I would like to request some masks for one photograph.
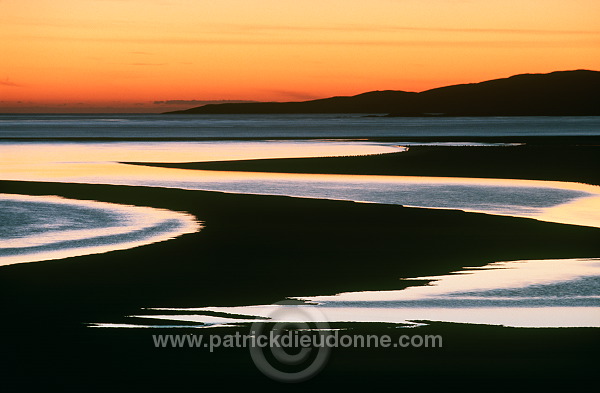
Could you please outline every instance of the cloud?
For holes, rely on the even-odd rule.
[[[388,33],[408,31],[423,32],[469,33],[477,33],[475,34],[487,33],[524,34],[543,35],[547,34],[554,35],[572,34],[579,35],[600,35],[600,31],[568,30],[520,29],[484,28],[448,28],[383,25],[349,25],[327,26],[297,26],[275,25],[230,25],[231,28],[241,31],[254,31],[258,32],[262,31],[266,32],[270,31],[277,32],[285,31],[308,32],[312,31],[317,32],[363,33],[368,32]]]
[[[9,87],[23,87],[23,85],[10,81],[10,79],[9,78],[5,78],[5,80],[0,80],[0,86]]]
[[[323,98],[322,97],[318,97],[308,93],[298,91],[284,90],[273,90],[269,89],[271,90],[264,90],[264,91],[278,95],[287,99],[310,100],[319,98]]]
[[[279,46],[300,45],[369,46],[414,47],[450,47],[454,46],[467,47],[512,47],[529,48],[552,47],[597,47],[599,39],[583,39],[579,36],[577,39],[543,40],[522,37],[509,40],[503,39],[484,39],[483,37],[471,40],[467,39],[455,39],[429,40],[399,39],[395,38],[375,40],[369,39],[348,39],[324,38],[307,39],[303,37],[286,39],[286,38],[267,39],[254,37],[248,34],[246,38],[219,39],[221,38],[209,39],[182,37],[150,38],[88,37],[90,38],[57,36],[30,36],[25,38],[29,39],[68,41],[147,44],[198,45],[260,45]],[[133,63],[129,65],[160,65],[149,63]]]
[[[251,103],[256,101],[238,100],[166,100],[162,101],[154,101],[153,103],[157,105],[199,105],[197,106],[211,104],[236,103]]]

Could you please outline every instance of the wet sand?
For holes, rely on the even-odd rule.
[[[202,349],[153,349],[151,336],[157,330],[120,330],[84,328],[87,322],[132,322],[123,316],[137,314],[142,307],[194,307],[216,305],[270,304],[287,296],[333,294],[341,291],[396,289],[413,284],[397,278],[440,274],[466,266],[480,266],[494,260],[546,258],[592,257],[599,255],[598,229],[452,211],[406,208],[399,206],[267,196],[240,195],[155,188],[18,182],[0,182],[2,191],[32,195],[53,194],[66,197],[151,206],[191,212],[207,225],[202,232],[130,250],[60,260],[7,266],[0,269],[4,322],[2,329],[10,356],[5,358],[9,386],[57,384],[76,391],[84,383],[88,391],[107,391],[119,386],[132,391],[179,387],[185,390],[221,386],[224,382],[239,389],[255,383],[264,388],[281,389],[256,371],[246,350],[223,350],[213,354],[199,353]],[[401,377],[403,386],[420,386],[425,375],[457,383],[470,383],[475,374],[480,382],[489,383],[501,370],[494,367],[510,367],[509,381],[524,380],[551,367],[569,370],[569,379],[590,364],[583,360],[598,343],[593,329],[550,329],[520,330],[492,327],[437,324],[418,333],[441,332],[451,348],[435,353],[414,351],[410,358],[391,350],[339,350],[321,376],[301,387],[354,388],[380,378],[388,384]],[[548,338],[558,347],[549,358]],[[39,376],[34,380],[22,378],[33,373]],[[389,329],[365,326],[356,329]]]
[[[595,381],[597,356],[600,345],[597,329],[523,329],[439,323],[411,330],[409,334],[443,334],[443,349],[334,349],[330,363],[318,377],[301,385],[283,385],[270,381],[255,368],[246,349],[222,349],[210,354],[204,349],[158,349],[153,346],[151,334],[246,333],[247,328],[193,329],[96,329],[85,327],[88,322],[132,322],[124,316],[138,314],[143,307],[188,307],[269,304],[290,296],[326,295],[346,291],[399,289],[424,282],[398,281],[402,277],[428,276],[502,260],[589,257],[600,256],[599,229],[480,214],[348,202],[140,187],[0,181],[1,192],[34,195],[58,195],[71,198],[139,205],[189,212],[206,224],[201,232],[138,248],[53,261],[13,265],[0,268],[0,299],[3,314],[1,330],[5,354],[2,358],[3,384],[11,391],[199,391],[219,388],[305,391],[309,390],[356,391],[378,387],[436,391],[450,388],[495,390],[576,388]],[[335,161],[348,173],[393,171],[386,163],[387,157],[400,157],[404,154],[356,158],[356,166],[347,158],[313,159],[313,169],[335,173]],[[585,181],[598,185],[596,171],[577,172],[578,161],[563,160],[567,179],[539,165],[544,180]],[[486,168],[485,178],[536,170],[519,165],[518,153],[505,155],[507,150],[498,150],[504,154],[503,163],[515,162],[495,171]],[[435,175],[475,176],[486,162],[463,159],[464,172],[454,172],[458,164],[447,164],[448,172]],[[352,332],[398,334],[397,327],[383,324],[351,324]],[[592,159],[592,155],[573,148],[570,158]],[[567,154],[553,146],[537,155]],[[256,170],[251,163],[237,164],[240,170]],[[279,171],[285,160],[267,162]],[[436,171],[446,166],[440,161],[428,169]],[[415,154],[412,170],[429,167],[419,165]],[[414,147],[408,153],[435,149]],[[489,168],[499,163],[490,159]]]

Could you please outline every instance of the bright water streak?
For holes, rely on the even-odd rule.
[[[129,248],[169,239],[185,233],[197,231],[199,227],[194,218],[187,214],[143,207],[118,205],[98,202],[69,200],[56,197],[36,197],[1,195],[0,200],[0,265],[56,259]],[[65,178],[80,173],[92,177],[89,183],[114,183],[114,168],[132,168],[115,162],[120,160],[168,162],[182,160],[211,160],[335,155],[341,152],[353,155],[402,151],[397,147],[365,143],[354,144],[343,142],[318,143],[297,141],[277,143],[260,142],[112,142],[108,143],[36,142],[21,143],[9,142],[0,143],[0,171],[3,179],[10,180],[69,181]]]
[[[325,321],[330,322],[377,322],[412,325],[420,321],[434,321],[519,327],[600,327],[600,259],[564,259],[560,260],[529,260],[492,263],[484,267],[467,269],[441,276],[419,277],[409,280],[432,280],[428,285],[412,287],[395,291],[371,291],[344,293],[332,296],[295,297],[312,305],[297,306],[267,305],[230,307],[172,308],[153,309],[165,312],[160,315],[138,315],[134,317],[192,323],[199,327],[217,326],[256,322],[251,318],[260,317],[276,321],[304,321],[307,315],[314,319],[307,322]],[[283,319],[271,319],[281,307],[290,308]],[[120,327],[153,326],[137,323],[127,325],[97,324],[106,327]],[[310,311],[315,306],[318,312]],[[217,317],[214,313],[224,314]]]
[[[48,181],[166,187],[241,193],[320,198],[435,208],[461,209],[467,211],[532,218],[554,222],[600,227],[600,187],[566,182],[490,179],[450,178],[394,176],[321,175],[201,171],[139,166],[120,164],[114,161],[129,161],[170,162],[306,156],[371,154],[402,151],[399,146],[365,142],[290,141],[282,142],[221,142],[128,142],[106,143],[1,143],[0,147],[2,178],[8,180]]]
[[[457,209],[467,211],[530,218],[551,222],[600,227],[600,187],[567,182],[491,179],[418,177],[398,176],[315,175],[205,171],[147,167],[109,163],[101,164],[46,166],[40,169],[41,173],[27,172],[4,178],[14,180],[49,181],[162,187],[252,194],[275,195],[393,204],[418,207]]]
[[[124,205],[103,202],[74,200],[53,196],[31,196],[8,194],[0,194],[0,221],[5,225],[0,225],[0,266],[18,263],[48,260],[99,253],[130,248],[171,239],[182,234],[198,231],[201,227],[194,217],[189,214],[154,208]]]

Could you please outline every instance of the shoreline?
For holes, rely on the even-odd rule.
[[[372,204],[334,200],[187,190],[138,186],[14,181],[0,181],[1,192],[31,195],[57,195],[69,198],[145,206],[189,213],[205,224],[202,234],[184,235],[168,241],[164,245],[186,243],[185,248],[191,251],[189,237],[201,239],[215,230],[222,237],[206,236],[215,260],[224,260],[231,264],[244,259],[244,251],[219,256],[214,250],[219,247],[227,248],[229,243],[256,252],[274,246],[274,254],[286,255],[287,250],[319,238],[310,234],[318,228],[324,238],[331,238],[331,246],[322,241],[310,249],[311,254],[293,256],[300,264],[313,260],[315,254],[329,253],[329,258],[349,258],[359,267],[359,259],[347,252],[342,252],[346,244],[354,246],[360,255],[368,257],[372,245],[388,242],[376,257],[392,259],[401,250],[416,261],[429,252],[428,263],[408,263],[403,266],[404,274],[393,273],[389,263],[383,264],[394,279],[385,279],[386,273],[364,280],[365,288],[358,273],[347,286],[315,288],[315,292],[284,293],[280,296],[317,295],[355,290],[388,289],[398,277],[430,276],[454,271],[466,266],[477,266],[496,261],[551,258],[598,257],[600,249],[593,241],[597,228],[551,223],[531,219],[433,208],[415,208],[398,205]],[[408,151],[367,156],[271,159],[190,163],[136,163],[151,166],[196,169],[307,173],[402,175],[426,176],[430,175],[475,177],[484,171],[489,178],[529,178],[539,167],[544,173],[544,180],[565,180],[565,173],[569,175],[568,181],[586,180],[593,184],[600,184],[600,177],[594,166],[600,156],[600,137],[569,142],[565,147],[563,138],[540,137],[535,144],[512,146],[459,147],[453,146],[412,146]],[[442,250],[429,250],[431,241],[455,250],[456,255],[447,259]],[[369,227],[377,236],[352,233],[352,228]],[[253,223],[258,223],[265,234],[263,240],[255,236]],[[511,244],[511,252],[497,249],[500,243]],[[283,236],[272,228],[285,228],[291,235]],[[154,248],[154,244],[130,250],[142,254],[147,247]],[[229,225],[235,230],[233,238],[227,241]],[[548,242],[537,237],[555,236],[555,242]],[[525,160],[539,164],[532,168],[522,164]],[[555,159],[556,149],[560,146],[561,161]],[[69,265],[70,258],[57,262]],[[250,240],[244,238],[244,230],[251,236]],[[552,171],[558,165],[563,172]],[[582,168],[589,167],[587,172],[578,172]],[[97,256],[111,255],[116,252],[108,252]],[[330,230],[319,228],[324,223]],[[492,245],[493,253],[485,244]],[[361,219],[354,217],[359,211]],[[302,230],[294,229],[297,224]]]
[[[16,389],[76,391],[113,391],[117,388],[130,391],[197,391],[199,387],[244,389],[259,384],[264,391],[281,391],[282,386],[267,379],[254,367],[247,349],[230,349],[212,353],[196,348],[154,348],[152,334],[247,334],[247,326],[207,329],[98,329],[86,327],[88,323],[126,323],[144,307],[187,307],[271,304],[289,296],[325,295],[360,290],[390,290],[428,283],[424,281],[402,281],[398,278],[430,276],[502,260],[598,257],[600,229],[460,211],[302,198],[130,186],[14,181],[0,181],[1,192],[31,195],[58,195],[69,198],[146,206],[188,212],[204,223],[205,228],[200,232],[132,249],[57,260],[0,267],[0,299],[5,323],[0,328],[8,355],[0,361],[6,384]],[[377,380],[427,392],[451,386],[462,388],[547,388],[584,386],[594,381],[599,343],[597,328],[519,328],[434,322],[413,331],[388,324],[337,324],[333,326],[357,334],[401,334],[406,331],[422,334],[442,334],[445,347],[439,351],[413,350],[396,351],[377,348],[336,349],[324,372],[304,384],[285,386],[293,391],[370,389]],[[318,169],[342,160],[337,168],[383,170],[385,156],[291,159]],[[503,169],[504,173],[525,173],[515,164]],[[539,153],[555,152],[558,145],[551,141]],[[272,169],[279,169],[284,160],[265,160]],[[586,179],[597,183],[590,168]],[[352,160],[366,165],[353,167]],[[435,375],[437,386],[428,382]],[[481,168],[471,165],[470,173]]]
[[[256,269],[268,271],[286,265],[303,267],[309,260],[314,266],[299,274],[308,280],[304,283],[296,283],[281,272],[274,272],[260,280],[271,283],[272,290],[256,290],[260,296],[242,296],[247,304],[277,301],[286,296],[321,295],[356,290],[401,289],[404,285],[397,278],[429,276],[500,260],[593,257],[600,255],[600,248],[595,241],[600,231],[596,228],[542,222],[536,220],[439,209],[409,208],[396,205],[369,204],[340,201],[143,187],[33,182],[0,181],[3,192],[32,195],[59,195],[65,197],[138,205],[188,212],[204,223],[206,228],[197,233],[183,235],[168,241],[131,249],[45,262],[11,265],[0,269],[8,275],[39,269],[53,275],[64,269],[84,270],[105,268],[120,270],[132,264],[140,269],[149,266],[161,266],[158,255],[168,260],[168,254],[180,259],[174,265],[200,274],[205,267],[189,265],[188,259],[199,252],[198,259],[211,261],[209,276],[228,266],[235,269],[235,284],[240,286],[243,275]],[[221,299],[217,296],[208,296],[226,305],[241,300],[229,295]],[[184,304],[139,304],[140,307],[180,306]],[[214,305],[211,299],[201,305],[186,302],[191,306]],[[364,273],[364,262],[369,260],[370,272]],[[173,270],[171,278],[178,278],[180,274]],[[165,277],[155,277],[158,286]],[[263,266],[247,266],[259,261]],[[4,288],[12,287],[9,283],[2,281]],[[319,275],[310,270],[317,266]],[[431,242],[435,242],[436,248],[428,247]],[[214,264],[220,260],[227,265]],[[159,303],[160,296],[152,296]],[[110,260],[121,260],[122,265]]]
[[[50,194],[187,211],[206,223],[205,230],[168,241],[128,250],[50,261],[0,267],[0,288],[4,322],[0,331],[8,338],[5,382],[9,386],[38,388],[59,385],[61,390],[105,391],[120,386],[128,390],[163,391],[167,389],[196,390],[199,379],[204,387],[219,388],[228,379],[227,386],[242,389],[251,384],[261,384],[265,391],[280,391],[281,385],[268,380],[254,366],[246,349],[223,350],[213,353],[196,348],[157,349],[152,346],[152,334],[246,334],[247,327],[217,328],[202,332],[192,328],[170,329],[98,329],[86,327],[89,322],[131,322],[126,316],[135,314],[145,307],[192,307],[215,305],[270,304],[287,296],[335,293],[352,290],[398,289],[427,283],[401,281],[397,278],[433,275],[497,260],[599,256],[598,229],[473,213],[336,201],[142,187],[0,181],[3,190],[32,195]],[[290,389],[352,389],[371,386],[375,379],[393,381],[402,376],[402,386],[434,390],[422,380],[435,373],[440,383],[483,387],[496,380],[498,367],[512,370],[499,385],[574,386],[594,378],[594,360],[600,345],[595,328],[514,329],[496,326],[432,323],[417,329],[420,334],[443,334],[445,347],[437,351],[415,350],[397,351],[373,348],[336,349],[326,369],[314,379]],[[344,324],[338,326],[357,334],[400,334],[404,331],[388,324]],[[69,380],[52,379],[69,369]],[[24,378],[31,372],[36,372],[36,380]],[[230,381],[231,371],[238,376]],[[152,387],[143,382],[152,379]]]

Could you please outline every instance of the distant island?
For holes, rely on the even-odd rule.
[[[559,71],[546,74],[523,74],[477,83],[455,85],[437,88],[417,93],[391,90],[369,92],[353,96],[344,96],[298,102],[262,102],[210,104],[179,111],[167,112],[167,114],[335,114],[381,114],[400,117],[432,116],[600,116],[600,71],[576,70],[573,71]]]

